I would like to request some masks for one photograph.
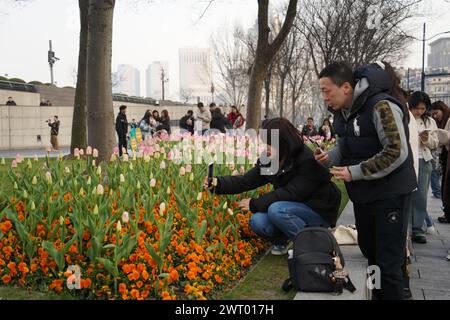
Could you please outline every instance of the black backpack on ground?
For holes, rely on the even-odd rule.
[[[292,289],[304,292],[332,292],[336,294],[341,294],[344,288],[353,293],[357,290],[353,285],[347,273],[343,271],[345,264],[343,256],[335,238],[331,232],[326,228],[318,227],[307,227],[299,232],[293,242],[293,250],[289,252],[288,265],[290,277],[283,285],[283,291],[288,292]]]

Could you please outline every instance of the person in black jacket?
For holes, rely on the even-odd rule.
[[[362,252],[368,259],[369,265],[379,267],[381,283],[372,293],[375,299],[388,300],[404,300],[402,270],[405,254],[407,226],[407,206],[411,198],[411,194],[417,187],[417,183],[409,137],[409,113],[405,105],[392,96],[391,89],[393,84],[382,62],[362,67],[354,71],[343,62],[332,62],[319,74],[321,91],[325,101],[334,111],[334,128],[339,138],[338,146],[328,152],[317,150],[315,156],[318,162],[332,168],[331,172],[337,179],[345,181],[348,194],[354,205],[355,220],[358,233],[358,243]]]
[[[193,112],[192,110],[188,110],[186,115],[181,118],[180,121],[180,128],[189,132],[192,134],[194,134],[194,121]]]
[[[210,126],[211,130],[215,129],[221,132],[221,133],[225,133],[226,132],[225,127],[225,120],[226,120],[220,109],[220,108],[217,107],[215,103],[211,103],[210,105],[210,109],[212,117],[211,123]]]
[[[255,189],[270,183],[274,186],[274,191],[267,193],[256,199],[246,199],[240,202],[239,207],[243,210],[249,210],[254,213],[250,221],[250,227],[257,234],[273,243],[272,255],[281,255],[286,253],[288,241],[294,239],[298,232],[308,225],[322,225],[326,227],[334,227],[337,219],[341,196],[338,188],[331,180],[331,175],[327,169],[315,161],[313,153],[309,148],[304,146],[301,134],[289,121],[283,118],[277,118],[269,121],[263,128],[267,131],[267,135],[261,133],[261,138],[268,146],[267,158],[260,158],[255,167],[241,176],[226,176],[209,179],[205,178],[205,188],[217,194],[238,194]],[[266,160],[270,160],[269,164],[277,158],[279,159],[279,170],[271,175],[265,175]],[[273,130],[279,130],[279,143],[272,143]]]
[[[122,153],[122,148],[126,149],[125,150],[125,153],[127,153],[127,141],[126,136],[128,132],[128,122],[126,116],[126,114],[127,106],[123,105],[119,108],[120,111],[116,119],[116,131],[118,135],[119,145],[118,144],[119,152],[119,156],[122,156],[123,152]]]

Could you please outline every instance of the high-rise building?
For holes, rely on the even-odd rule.
[[[212,102],[213,98],[212,88],[213,88],[212,70],[211,63],[211,50],[208,48],[181,48],[179,51],[179,65],[180,97],[183,102],[192,103],[196,103],[200,101],[206,104]]]
[[[450,69],[450,37],[444,37],[446,38],[441,38],[434,41],[430,44],[430,53],[428,56],[428,69]]]
[[[149,65],[146,71],[146,92],[147,96],[158,100],[162,100],[162,87],[163,83],[162,82],[164,76],[164,97],[166,101],[170,93],[168,82],[169,82],[169,63],[166,61],[155,61],[150,65]]]
[[[130,96],[140,96],[140,74],[139,70],[130,65],[120,64],[114,77],[113,78],[113,85],[113,93],[119,93],[126,94]]]

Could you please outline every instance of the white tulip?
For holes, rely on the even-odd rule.
[[[160,214],[162,217],[166,209],[166,206],[164,202],[163,201],[160,205]]]
[[[128,223],[129,221],[129,213],[126,211],[124,211],[122,215],[122,222],[124,223]]]
[[[125,182],[125,178],[123,174],[120,174],[120,183],[124,183]]]
[[[37,177],[35,176],[33,176],[32,181],[32,185],[37,185]]]
[[[32,201],[30,209],[33,211],[36,210],[36,206],[34,202],[35,201]]]
[[[93,210],[93,214],[98,215],[99,211],[99,209],[97,205],[98,204],[96,204]]]
[[[97,196],[98,195],[103,195],[104,193],[104,187],[100,184],[99,184],[96,189]]]
[[[122,226],[120,221],[118,221],[117,224],[116,228],[119,233],[122,231]]]

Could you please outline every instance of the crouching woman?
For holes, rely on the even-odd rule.
[[[260,134],[261,138],[267,145],[267,155],[270,161],[279,160],[279,171],[272,175],[266,175],[262,169],[271,165],[261,165],[268,162],[260,158],[255,166],[242,176],[229,176],[215,177],[209,180],[205,177],[205,188],[218,195],[229,194],[239,194],[256,189],[267,184],[272,184],[274,190],[256,199],[245,199],[239,203],[240,210],[250,210],[253,214],[250,220],[250,227],[258,235],[270,241],[273,245],[272,254],[281,255],[286,253],[289,240],[293,240],[299,231],[309,225],[321,225],[325,227],[334,227],[336,223],[341,197],[339,189],[331,180],[331,175],[328,170],[316,161],[311,150],[303,144],[301,134],[287,119],[277,118],[266,123],[263,129],[267,130],[267,134]],[[274,130],[278,130],[279,142],[272,145],[271,137]]]

